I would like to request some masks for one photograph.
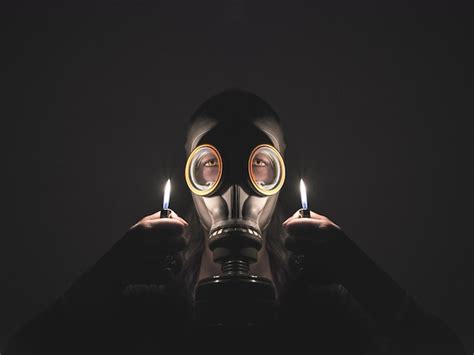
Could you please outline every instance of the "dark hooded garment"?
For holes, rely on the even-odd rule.
[[[312,266],[301,263],[301,255],[283,252],[281,221],[275,212],[268,228],[270,265],[278,296],[275,318],[261,324],[242,326],[209,326],[195,319],[193,303],[193,291],[197,282],[203,235],[199,220],[195,214],[188,229],[188,250],[183,253],[167,253],[156,249],[153,258],[144,260],[143,240],[130,232],[117,242],[90,270],[85,273],[53,304],[18,330],[11,339],[4,354],[77,353],[214,353],[359,354],[465,354],[464,349],[455,334],[439,319],[422,311],[408,295],[395,312],[378,317],[363,306],[339,283],[317,281],[308,271]],[[187,154],[206,136],[219,141],[227,141],[227,146],[242,147],[237,144],[244,136],[250,145],[263,139],[276,146],[283,153],[285,146],[278,118],[269,105],[255,95],[234,89],[213,97],[200,107],[192,118],[186,146]],[[375,289],[380,285],[374,284],[370,288]]]

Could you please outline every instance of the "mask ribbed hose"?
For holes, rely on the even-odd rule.
[[[229,260],[225,261],[222,265],[222,270],[223,274],[232,274],[241,273],[248,274],[249,272],[249,264],[248,262],[244,260],[235,259],[233,260]]]

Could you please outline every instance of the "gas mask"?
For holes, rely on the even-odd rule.
[[[208,235],[210,248],[214,250],[224,243],[237,244],[242,243],[246,246],[254,246],[258,250],[272,217],[280,190],[285,180],[285,164],[282,156],[284,149],[283,135],[276,115],[269,105],[255,95],[241,91],[233,90],[214,96],[203,104],[193,116],[187,139],[186,148],[188,158],[185,169],[185,178],[193,199],[201,224]],[[257,257],[247,250],[247,255],[251,262]],[[218,253],[217,259],[226,257]]]
[[[269,105],[255,95],[243,91],[233,90],[216,95],[204,103],[192,117],[186,144],[187,160],[185,168],[185,178],[192,195],[196,210],[208,241],[207,245],[212,252],[214,261],[221,264],[222,274],[201,280],[196,287],[195,298],[198,319],[205,319],[207,323],[215,325],[229,323],[257,323],[263,319],[271,319],[275,300],[275,290],[272,282],[265,278],[249,274],[249,264],[255,262],[274,212],[279,192],[285,182],[285,164],[282,156],[285,146],[278,118]]]

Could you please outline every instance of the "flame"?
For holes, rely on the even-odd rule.
[[[170,195],[170,190],[171,188],[170,183],[170,179],[168,179],[166,185],[165,185],[163,203],[163,210],[164,210],[168,209],[169,205]]]
[[[306,188],[303,179],[301,179],[300,182],[300,190],[302,209],[306,210],[307,209],[308,209],[307,197]]]

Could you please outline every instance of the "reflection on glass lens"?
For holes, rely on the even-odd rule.
[[[267,145],[263,145],[256,148],[251,155],[249,163],[250,176],[254,185],[260,192],[267,193],[272,193],[277,191],[281,187],[282,181],[284,178],[284,168],[282,159],[276,149]]]
[[[197,148],[190,156],[191,161],[188,162],[189,176],[192,187],[200,192],[208,192],[217,184],[221,174],[221,169],[222,169],[220,156],[217,151],[211,146],[205,145]]]

